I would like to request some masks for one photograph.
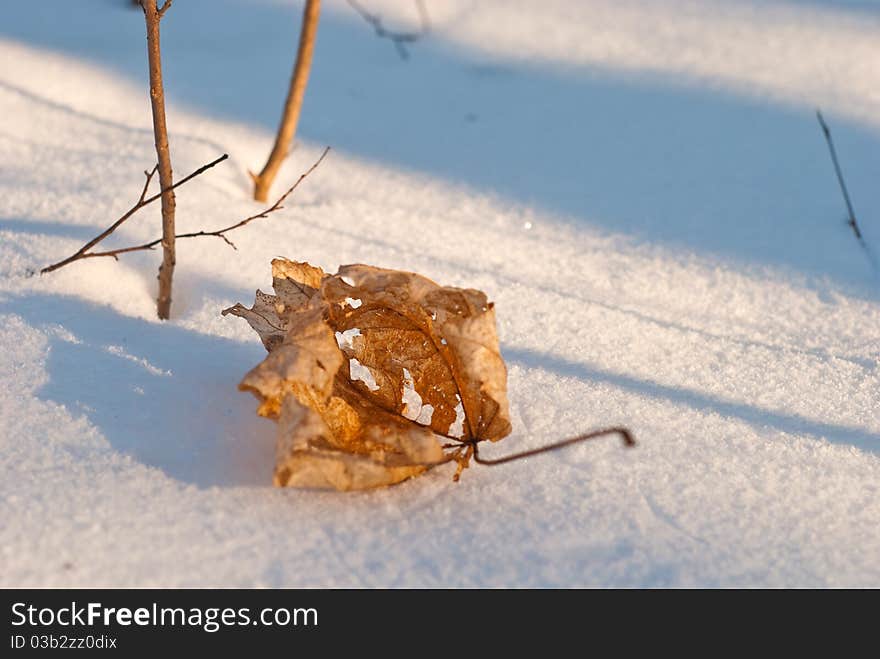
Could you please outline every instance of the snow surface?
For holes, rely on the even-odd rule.
[[[529,2],[427,0],[433,29],[403,60],[342,2],[329,3],[323,19],[297,147],[278,180],[291,183],[330,143],[335,149],[278,215],[232,234],[238,252],[211,238],[180,242],[172,323],[154,319],[156,252],[80,262],[43,278],[29,273],[72,252],[130,206],[153,159],[142,19],[122,1],[56,2],[10,4],[0,27],[0,584],[7,586],[516,586],[880,585],[880,283],[843,220],[842,202],[813,112],[820,105],[831,124],[866,239],[880,253],[880,9],[875,2],[552,0]],[[494,468],[473,467],[455,485],[448,468],[382,491],[344,494],[272,489],[273,424],[254,416],[255,401],[234,387],[264,350],[244,321],[219,317],[219,310],[269,285],[269,261],[278,254],[329,268],[352,261],[418,271],[446,284],[481,288],[496,302],[515,433],[484,453],[501,456],[601,425],[626,424],[640,442],[628,452],[611,439]],[[291,67],[299,2],[191,0],[175,4],[163,23],[171,148],[178,177],[226,151],[231,159],[178,191],[178,222],[182,231],[222,226],[254,212],[246,170],[259,167],[268,151]],[[123,246],[157,236],[157,205],[131,219],[108,244]],[[402,30],[416,25],[417,13],[406,0],[363,2]]]

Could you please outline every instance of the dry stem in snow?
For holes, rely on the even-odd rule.
[[[160,22],[166,12],[171,6],[173,0],[166,0],[160,9],[157,5],[157,0],[141,0],[146,23],[150,84],[150,93],[155,143],[158,159],[158,170],[162,195],[162,229],[163,260],[158,273],[159,287],[157,302],[157,312],[160,319],[169,319],[171,310],[173,273],[176,261],[175,246],[175,196],[173,190],[173,177],[166,122],[164,92],[162,77],[160,34]]]
[[[303,16],[297,55],[286,101],[273,148],[267,161],[259,174],[250,173],[254,183],[254,199],[263,202],[267,201],[270,188],[284,160],[288,155],[295,135],[310,71],[320,12],[320,0],[306,0]]]

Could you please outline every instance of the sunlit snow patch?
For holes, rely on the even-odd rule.
[[[82,341],[66,328],[58,324],[54,324],[44,327],[49,336],[53,336],[65,342],[77,345],[82,344]]]
[[[404,368],[403,371],[404,376],[402,398],[404,404],[402,415],[406,418],[424,425],[429,425],[432,419],[434,408],[429,404],[423,404],[421,397],[415,389],[413,379],[408,369]]]
[[[352,381],[360,381],[364,383],[371,392],[380,389],[371,370],[354,358],[349,359],[349,365],[350,377]]]
[[[460,396],[456,393],[456,398],[458,399],[458,403],[455,409],[456,417],[454,421],[450,426],[448,431],[448,435],[459,438],[464,436],[464,426],[465,414]]]
[[[172,376],[172,371],[168,370],[164,370],[155,366],[146,359],[137,357],[128,353],[122,346],[114,345],[104,346],[104,350],[110,354],[122,358],[140,365],[151,374],[157,376]]]
[[[354,349],[353,340],[356,337],[361,335],[359,328],[354,328],[341,332],[335,332],[335,337],[339,348],[343,350],[347,349],[352,350]]]

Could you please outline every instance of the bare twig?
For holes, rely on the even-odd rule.
[[[446,454],[442,460],[433,464],[440,464],[453,460],[458,463],[458,467],[453,477],[454,481],[458,482],[462,473],[468,466],[472,458],[476,463],[488,466],[499,465],[564,448],[578,443],[611,435],[619,436],[622,440],[624,447],[631,448],[636,447],[636,442],[630,430],[624,427],[617,426],[592,431],[544,446],[492,459],[481,458],[479,454],[479,445],[483,440],[477,438],[468,440],[461,440],[442,433],[436,434],[452,439],[453,443],[443,444],[442,449],[452,449],[451,453]]]
[[[260,213],[249,217],[223,229],[209,232],[201,231],[189,234],[182,234],[176,237],[182,238],[186,238],[206,236],[214,236],[222,238],[228,244],[235,249],[235,245],[223,234],[242,227],[257,219],[265,218],[270,214],[283,208],[282,204],[290,194],[292,194],[302,181],[310,175],[321,163],[330,150],[328,145],[316,162],[298,178],[296,182],[270,207]]]
[[[150,183],[158,168],[158,164],[149,172],[145,171],[146,180],[140,196],[136,203],[110,226],[87,243],[72,255],[41,270],[39,274],[47,274],[82,258],[89,258],[88,250],[108,237],[120,226],[140,209],[163,197],[161,192],[146,198]],[[181,186],[196,177],[228,158],[227,153],[207,164],[200,167],[196,170],[172,185],[172,189]]]
[[[388,30],[384,25],[380,16],[370,13],[355,0],[347,0],[348,4],[372,27],[379,38],[387,38],[393,43],[401,59],[407,60],[410,55],[405,45],[416,42],[430,32],[430,19],[423,0],[415,0],[420,19],[420,27],[418,31],[412,32],[404,32]]]
[[[255,220],[268,217],[272,213],[284,208],[282,203],[291,195],[304,179],[308,177],[321,163],[331,148],[327,146],[317,161],[305,172],[295,182],[274,204],[261,212],[222,229],[211,231],[201,231],[189,233],[177,234],[174,239],[182,239],[202,237],[216,237],[221,239],[233,249],[238,249],[235,245],[225,234],[248,224]],[[139,245],[100,252],[92,252],[80,254],[75,260],[88,258],[107,257],[118,258],[122,254],[139,251],[152,250],[162,243],[162,237],[149,242]]]
[[[320,0],[307,0],[304,8],[297,55],[285,105],[273,148],[265,165],[259,174],[250,173],[254,183],[254,199],[261,202],[267,201],[270,188],[283,162],[288,154],[295,135],[310,71],[320,12]]]
[[[612,427],[592,431],[548,445],[494,459],[488,459],[480,458],[477,441],[473,443],[473,454],[475,462],[485,465],[498,465],[547,452],[554,451],[581,442],[611,435],[615,435],[621,437],[624,447],[631,448],[636,446],[636,442],[632,434],[626,427]]]
[[[845,202],[848,214],[848,224],[852,229],[858,241],[867,249],[864,239],[856,218],[845,181],[839,163],[835,147],[831,135],[830,129],[825,121],[821,112],[817,110],[817,117],[826,140],[837,177]]]

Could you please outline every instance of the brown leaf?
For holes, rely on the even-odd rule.
[[[239,304],[222,311],[222,315],[232,314],[245,318],[260,337],[265,347],[270,351],[282,341],[288,329],[290,314],[305,305],[315,293],[326,275],[321,268],[316,268],[308,264],[282,259],[273,259],[272,266],[274,295],[269,295],[257,289],[255,302],[251,310]]]
[[[499,352],[493,306],[482,292],[441,286],[420,275],[359,265],[344,266],[332,277],[306,264],[277,259],[273,263],[275,297],[259,292],[252,310],[238,305],[224,311],[247,319],[271,354],[246,376],[239,387],[254,392],[261,402],[257,413],[278,419],[275,484],[348,490],[393,484],[454,458],[464,465],[462,447],[476,441],[501,439],[510,432],[506,387],[506,369]],[[437,434],[460,441],[452,451],[445,454]]]

